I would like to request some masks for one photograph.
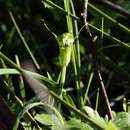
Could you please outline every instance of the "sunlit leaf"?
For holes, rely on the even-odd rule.
[[[0,71],[0,75],[12,74],[19,75],[20,73],[18,70],[14,69],[1,68]]]
[[[45,126],[49,126],[47,127],[50,128],[53,130],[59,130],[63,129],[64,130],[65,127],[64,126],[60,121],[58,117],[54,114],[49,114],[45,113],[43,114],[37,114],[35,117],[35,118],[37,121]]]
[[[45,113],[47,114],[37,114],[35,117],[36,120],[42,124],[48,126],[52,126],[56,125],[57,120],[58,120],[56,116],[53,114],[49,114]]]
[[[99,115],[97,111],[94,111],[91,107],[85,106],[84,105],[83,109],[88,115],[89,116],[90,116],[93,121],[97,122],[97,124],[100,124],[98,125],[105,129],[107,129],[107,122]]]
[[[91,126],[86,123],[85,123],[80,120],[75,118],[71,118],[67,123],[68,129],[71,130],[94,130]]]
[[[117,114],[113,122],[114,122],[118,129],[119,127],[119,130],[130,130],[130,117],[129,113],[125,112],[121,112],[117,113]]]

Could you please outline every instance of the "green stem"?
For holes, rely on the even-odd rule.
[[[78,103],[79,102],[78,104],[80,104],[79,107],[82,108],[83,102],[83,97],[81,95],[80,80],[80,73],[81,67],[80,52],[80,47],[79,40],[77,36],[79,35],[78,28],[77,20],[74,19],[74,23],[73,21],[74,25],[73,23],[74,29],[74,36],[76,39],[75,38],[75,43],[73,49],[73,50],[75,53],[76,54],[72,53],[76,56],[72,58],[76,59],[72,61],[75,61],[72,63],[77,65],[73,67],[76,69],[74,69],[75,71],[74,72],[77,78],[76,85],[77,89],[78,101],[79,99]],[[70,2],[72,10],[73,15],[76,16],[76,14],[74,8],[73,2],[74,1],[70,0]]]
[[[25,94],[26,96],[25,91],[25,89],[23,77],[20,75],[19,78],[19,86],[20,92],[22,99],[25,99]],[[20,61],[18,55],[15,56],[17,66],[20,67],[21,67]]]
[[[114,19],[102,11],[92,4],[90,3],[88,3],[88,5],[90,8],[91,9],[97,12],[98,14],[99,15],[100,15],[107,19],[113,23],[120,28],[126,32],[130,34],[130,29],[118,22]]]
[[[95,111],[99,110],[98,109],[99,101],[99,87],[97,90],[96,102]]]
[[[77,20],[74,20],[74,30],[75,36],[73,37],[76,37],[75,42],[76,51],[77,57],[77,61],[78,73],[80,73],[81,64],[80,57],[80,47],[79,40],[77,36],[79,35],[78,28]],[[74,17],[75,15],[76,17],[75,11],[73,5],[72,0],[71,0],[71,4]]]
[[[66,76],[66,67],[63,66],[61,69],[61,73],[59,85],[60,89],[60,94],[62,98],[62,91],[64,87]]]
[[[89,27],[93,29],[99,33],[103,33],[104,37],[107,37],[108,38],[117,44],[118,44],[123,47],[125,47],[125,48],[130,50],[130,45],[124,42],[123,42],[120,40],[116,38],[105,32],[104,32],[100,29],[96,27],[91,24],[88,23]]]
[[[87,100],[88,100],[88,94],[90,87],[90,85],[92,81],[94,75],[94,71],[93,73],[92,71],[89,77],[87,88],[85,93],[84,102],[83,100],[83,105],[85,105]]]
[[[40,67],[34,56],[29,47],[21,32],[16,22],[12,13],[13,12],[9,12],[9,14],[14,25],[23,43],[26,49],[29,54],[29,55],[34,63],[34,64],[39,71]]]
[[[74,74],[76,78],[75,80],[76,84],[77,93],[78,105],[79,108],[82,108],[83,104],[83,99],[81,95],[81,93],[80,80],[78,74],[78,72],[76,64],[76,57],[75,59],[76,55],[75,46],[73,46],[72,51],[72,60],[74,72]]]
[[[59,6],[54,3],[50,0],[45,0],[41,2],[44,4],[44,2],[50,5],[62,13],[66,15],[71,15],[69,16],[76,20],[79,20],[79,18],[70,13],[69,13]]]
[[[73,29],[72,20],[70,16],[68,15],[66,15],[66,18],[68,30],[69,33],[73,33]],[[70,9],[70,0],[64,0],[64,4],[65,12],[66,10],[69,14],[71,12]]]

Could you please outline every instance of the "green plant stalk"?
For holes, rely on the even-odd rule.
[[[36,59],[30,49],[27,43],[20,30],[16,22],[12,13],[13,12],[9,12],[9,14],[14,25],[23,43],[26,49],[34,64],[39,71],[40,67],[37,61],[36,60]]]
[[[100,29],[96,27],[91,24],[88,23],[89,27],[93,29],[99,33],[103,33],[104,37],[107,37],[108,38],[117,44],[121,45],[120,46],[130,50],[130,45],[124,42],[123,42],[120,40],[116,38],[105,32],[104,32]]]
[[[79,18],[70,13],[69,13],[59,6],[55,4],[50,0],[45,0],[41,2],[44,4],[44,2],[50,5],[59,11],[62,11],[60,12],[66,15],[70,15],[73,19],[79,20]]]
[[[61,89],[60,94],[61,97],[62,97],[62,90],[64,88],[64,84],[65,84],[65,78],[66,78],[66,68],[68,67],[66,65],[63,65],[61,66],[61,75],[60,75],[61,77],[60,77],[60,82],[59,81],[60,89]],[[68,31],[69,33],[72,33],[72,25],[71,24],[72,22],[71,22],[71,18],[68,15],[66,16],[66,20],[67,20],[67,27],[68,27]],[[67,2],[68,0],[66,1],[66,0],[64,0],[64,6],[65,6],[65,9],[67,11],[69,10],[69,5],[68,2]],[[60,59],[63,60],[63,59]],[[69,13],[69,12],[68,12]],[[67,52],[66,52],[67,53]],[[62,58],[62,57],[61,57]],[[64,57],[63,58],[64,58]]]
[[[78,28],[77,20],[74,19],[74,26],[73,24],[74,28],[74,32],[75,36],[74,35],[75,39],[75,44],[76,50],[77,54],[76,52],[77,56],[77,65],[79,73],[78,71],[79,74],[80,72],[81,64],[80,57],[80,53],[79,40],[77,36],[79,35]],[[76,16],[76,14],[74,8],[73,2],[74,1],[70,0],[72,11],[73,15]]]
[[[59,93],[60,92],[59,94],[61,98],[62,96],[62,91],[64,87],[66,76],[66,69],[67,67],[66,66],[61,68],[60,81],[59,83],[60,89]]]
[[[99,94],[100,90],[99,92],[100,89],[98,87],[97,92],[96,100],[95,111],[99,110],[98,109],[99,101]]]
[[[59,84],[60,89],[59,92],[60,97],[62,97],[62,91],[64,87],[66,75],[66,69],[68,65],[68,62],[66,61],[70,60],[65,58],[67,57],[68,59],[67,55],[68,56],[70,57],[71,53],[71,45],[68,45],[68,43],[63,43],[64,39],[67,35],[67,33],[68,33],[72,34],[73,30],[72,25],[71,18],[68,14],[66,17],[66,18],[68,30],[66,34],[64,33],[63,35],[59,36],[60,37],[56,40],[58,40],[60,52],[59,59],[61,63],[61,70]],[[70,2],[66,2],[69,0],[65,1],[67,0],[64,0],[64,6],[66,11],[71,12],[67,10],[70,10],[69,3]],[[60,109],[60,104],[59,107]],[[68,40],[67,38],[66,40]]]
[[[64,88],[65,81],[66,77],[66,70],[69,63],[71,59],[71,50],[72,46],[74,39],[73,41],[73,36],[72,34],[67,32],[68,33],[63,33],[63,34],[57,37],[57,41],[59,45],[59,63],[61,68],[59,78],[58,85],[59,83],[59,89],[60,87],[59,91],[59,95],[62,95],[62,91]]]
[[[61,72],[61,84],[64,85],[66,77],[66,68],[68,67],[62,67]],[[62,86],[62,88],[63,88],[63,87]]]
[[[126,32],[130,34],[130,29],[118,22],[114,19],[102,11],[92,4],[88,2],[88,7],[90,7],[90,9],[91,9],[98,13],[98,16],[100,14],[102,16],[107,19],[120,28]]]
[[[67,64],[63,62],[61,66],[60,80],[59,83],[60,90],[59,93],[60,97],[62,97],[62,91],[64,87],[66,76],[66,71],[68,64],[67,62]],[[68,48],[67,51],[65,48],[67,48],[64,44],[67,44],[65,43],[60,43],[58,44],[63,44],[62,47],[60,46],[62,45],[59,45],[60,53],[62,53],[58,56],[60,56],[59,59],[60,57],[60,62],[64,61],[65,60],[69,60],[67,59],[61,59],[66,57],[63,56],[68,55],[70,54],[71,56],[71,51],[70,53],[71,49],[71,45],[68,45]],[[67,33],[68,31],[71,35],[73,30],[72,25],[71,18],[67,15],[66,18],[68,30]],[[64,4],[65,10],[69,12],[68,10],[70,10],[69,3],[65,0],[64,0]],[[63,40],[64,37],[63,37],[60,39],[58,40]],[[63,41],[58,41],[61,42]],[[67,53],[69,54],[64,54]],[[65,53],[65,49],[66,51]]]
[[[84,102],[83,100],[83,105],[85,105],[88,98],[88,94],[90,87],[90,85],[92,81],[94,74],[94,72],[91,72],[87,86],[87,88],[85,93]]]
[[[74,44],[72,47],[72,61],[74,69],[74,71],[76,78],[76,85],[77,89],[78,103],[80,108],[82,108],[83,100],[81,94],[80,88],[80,84],[79,73],[78,74],[79,71],[78,70],[79,68],[77,64],[79,63],[76,63],[80,61],[80,59],[79,61],[80,57],[78,57],[79,59],[77,59],[77,57],[76,47]],[[68,15],[66,16],[67,22],[68,31],[71,33],[73,32],[74,33],[73,23],[71,17]],[[72,6],[73,13],[74,13],[74,7],[71,5],[73,5],[73,2],[69,0],[64,0],[64,2],[65,10],[70,13],[71,11],[70,6]]]
[[[0,58],[4,60],[3,61],[7,63],[16,69],[20,72],[24,71],[22,70],[23,69],[19,67],[11,60],[1,52],[0,53]]]
[[[80,80],[80,76],[81,64],[80,55],[80,51],[79,40],[77,36],[79,35],[78,28],[77,20],[74,19],[73,22],[74,23],[73,26],[74,33],[75,37],[74,35],[75,39],[75,43],[73,49],[74,53],[72,53],[76,56],[73,56],[73,64],[77,64],[75,65],[74,66],[75,69],[74,70],[75,75],[77,75],[77,79],[76,84],[77,90],[78,100],[80,101],[77,101],[81,104],[79,105],[81,109],[82,108],[83,102],[83,97],[81,95]],[[73,15],[76,16],[75,10],[74,7],[73,2],[74,1],[70,0],[70,2],[72,10]],[[75,57],[75,61],[74,59]]]
[[[102,17],[101,28],[102,33],[101,34],[102,41],[103,41],[104,33],[103,34],[104,30],[104,17]]]
[[[19,79],[19,84],[20,92],[22,99],[25,99],[25,95],[24,82],[23,78],[20,74],[19,78],[20,80]],[[17,66],[20,67],[21,67],[20,62],[17,54],[15,57]]]
[[[76,51],[75,46],[72,46],[72,60],[74,72],[74,74],[76,78],[75,80],[77,81],[75,81],[76,83],[77,97],[78,101],[78,107],[81,108],[82,108],[83,104],[83,99],[81,95],[80,81],[80,79],[78,79],[79,75],[78,77],[78,72],[76,64]]]
[[[122,106],[124,111],[127,112],[127,101],[125,97],[124,96]]]
[[[102,41],[101,39],[101,44],[100,48],[103,48],[104,33],[103,34],[104,30],[104,17],[102,17],[101,22],[101,37]],[[103,54],[103,50],[101,49],[100,54],[100,58],[99,56],[100,62],[101,64],[102,60],[101,62],[101,57]]]
[[[0,63],[3,68],[7,68],[6,64],[5,63],[1,57],[0,59]],[[7,75],[5,75],[5,80],[8,81],[9,76]]]
[[[69,33],[73,33],[73,29],[72,20],[70,16],[68,15],[66,15],[67,26],[68,30]],[[69,14],[71,12],[70,9],[70,0],[64,0],[64,4],[65,12],[66,10]]]

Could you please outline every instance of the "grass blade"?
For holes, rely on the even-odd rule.
[[[40,67],[36,59],[30,49],[26,41],[19,28],[16,22],[12,13],[13,12],[9,12],[9,14],[14,25],[23,43],[26,49],[29,54],[29,55],[31,58],[34,64],[39,71]]]

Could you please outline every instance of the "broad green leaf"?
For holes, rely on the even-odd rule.
[[[42,124],[48,126],[52,126],[57,125],[58,121],[57,117],[53,114],[49,114],[45,113],[46,114],[37,114],[35,117],[36,120]]]
[[[114,121],[113,121],[116,126],[119,130],[130,130],[130,114],[126,112],[121,112],[117,113],[115,118]]]
[[[85,123],[80,120],[75,118],[71,118],[67,123],[67,126],[68,130],[94,130],[91,126],[86,123]]]
[[[84,105],[83,109],[88,115],[92,120],[98,124],[100,124],[98,125],[102,127],[101,128],[107,129],[108,125],[107,127],[107,122],[101,117],[100,116],[97,111],[94,111],[91,107],[85,106]]]
[[[37,114],[35,117],[36,120],[45,126],[47,126],[53,130],[59,130],[63,129],[64,130],[65,128],[65,127],[60,121],[58,117],[54,114],[49,114],[46,113],[42,114]]]

